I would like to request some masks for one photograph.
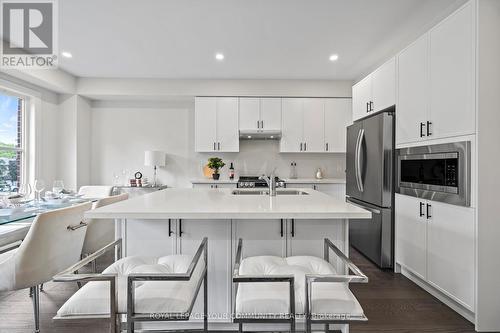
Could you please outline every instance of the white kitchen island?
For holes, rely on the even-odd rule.
[[[86,212],[87,218],[108,218],[116,220],[116,237],[123,239],[123,256],[141,255],[152,256],[162,256],[172,254],[194,254],[203,237],[208,237],[209,260],[208,277],[209,296],[208,303],[210,329],[235,329],[231,319],[233,301],[232,270],[238,239],[243,238],[243,256],[264,255],[290,256],[295,255],[314,255],[323,258],[323,239],[328,238],[348,255],[348,219],[371,219],[371,212],[311,189],[293,189],[303,194],[290,194],[289,189],[278,190],[278,195],[274,197],[263,195],[234,194],[232,189],[166,189]],[[192,314],[201,313],[202,300],[199,298]],[[183,326],[190,326],[194,323],[190,321]],[[285,190],[289,194],[279,194]]]

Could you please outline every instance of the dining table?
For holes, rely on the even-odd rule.
[[[0,254],[4,252],[16,244],[20,243],[24,239],[36,217],[40,214],[54,210],[68,207],[90,201],[95,202],[100,198],[74,197],[69,197],[64,200],[48,200],[42,199],[40,202],[32,201],[26,203],[15,207],[4,208],[0,208]]]

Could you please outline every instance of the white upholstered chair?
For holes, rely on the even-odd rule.
[[[78,193],[82,195],[83,198],[88,198],[95,199],[108,197],[112,195],[113,187],[113,186],[94,185],[91,185],[87,186],[81,186]]]
[[[0,291],[16,290],[30,288],[33,296],[35,327],[35,332],[39,332],[39,285],[50,281],[55,274],[79,261],[85,235],[86,225],[83,221],[83,213],[91,208],[91,202],[78,205],[43,213],[36,217],[22,243],[16,248],[2,255],[0,259]]]
[[[101,255],[117,246],[121,249],[121,239],[116,240],[98,251],[84,258],[80,262],[54,277],[55,282],[73,282],[84,281],[88,282],[71,297],[58,311],[55,320],[78,320],[85,319],[96,320],[101,319],[110,320],[110,332],[118,332],[122,331],[120,318],[122,314],[127,316],[127,332],[134,332],[135,322],[156,321],[186,321],[190,319],[192,309],[203,283],[204,319],[202,332],[208,331],[207,287],[208,239],[204,238],[194,255],[171,255],[160,257],[153,257],[133,256],[120,259],[105,269],[102,273],[90,274],[83,274],[73,273]]]
[[[95,252],[111,242],[115,239],[115,228],[113,219],[87,219],[87,229],[85,239],[82,250],[82,257],[83,257]],[[94,209],[128,199],[128,194],[124,193],[119,195],[102,198],[93,204],[93,209]],[[95,272],[95,261],[93,261],[93,272]]]
[[[297,319],[304,318],[306,332],[311,332],[311,325],[319,323],[324,324],[325,333],[329,331],[329,324],[347,324],[352,321],[366,321],[367,319],[359,302],[349,289],[349,282],[367,282],[368,278],[328,239],[324,239],[324,258],[312,256],[296,256],[283,258],[275,256],[258,256],[242,259],[242,248],[243,240],[239,240],[233,275],[233,281],[236,285],[234,322],[239,323],[239,331],[243,332],[243,323],[289,323],[294,333]],[[330,251],[334,252],[341,263],[345,265],[346,272],[339,273],[335,267],[330,263]],[[348,275],[350,269],[355,275]]]

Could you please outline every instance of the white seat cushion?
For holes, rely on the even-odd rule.
[[[322,275],[337,274],[335,268],[325,260],[312,256],[299,256],[284,258],[272,256],[258,256],[246,258],[241,262],[239,274],[244,275],[271,276],[276,275],[293,275],[295,287],[295,310],[298,315],[305,313],[305,274],[317,274]],[[289,284],[284,282],[278,282],[239,283],[236,299],[236,317],[241,318],[264,317],[281,317],[286,318],[289,313]],[[346,283],[335,283],[317,282],[312,284],[312,316],[334,317],[364,317],[362,308]]]
[[[135,313],[187,313],[192,301],[196,296],[196,288],[203,276],[204,261],[201,257],[190,281],[135,281]],[[186,273],[193,257],[186,255],[172,255],[159,258],[149,257],[127,257],[117,261],[104,270],[102,274],[117,274],[118,306],[118,313],[127,313],[127,275],[134,273]],[[94,281],[88,283],[79,290],[56,312],[59,317],[75,316],[90,316],[109,315],[110,310],[109,289],[109,281]]]

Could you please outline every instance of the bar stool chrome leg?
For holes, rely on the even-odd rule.
[[[238,332],[241,333],[243,332],[243,323],[239,323],[239,327]]]

